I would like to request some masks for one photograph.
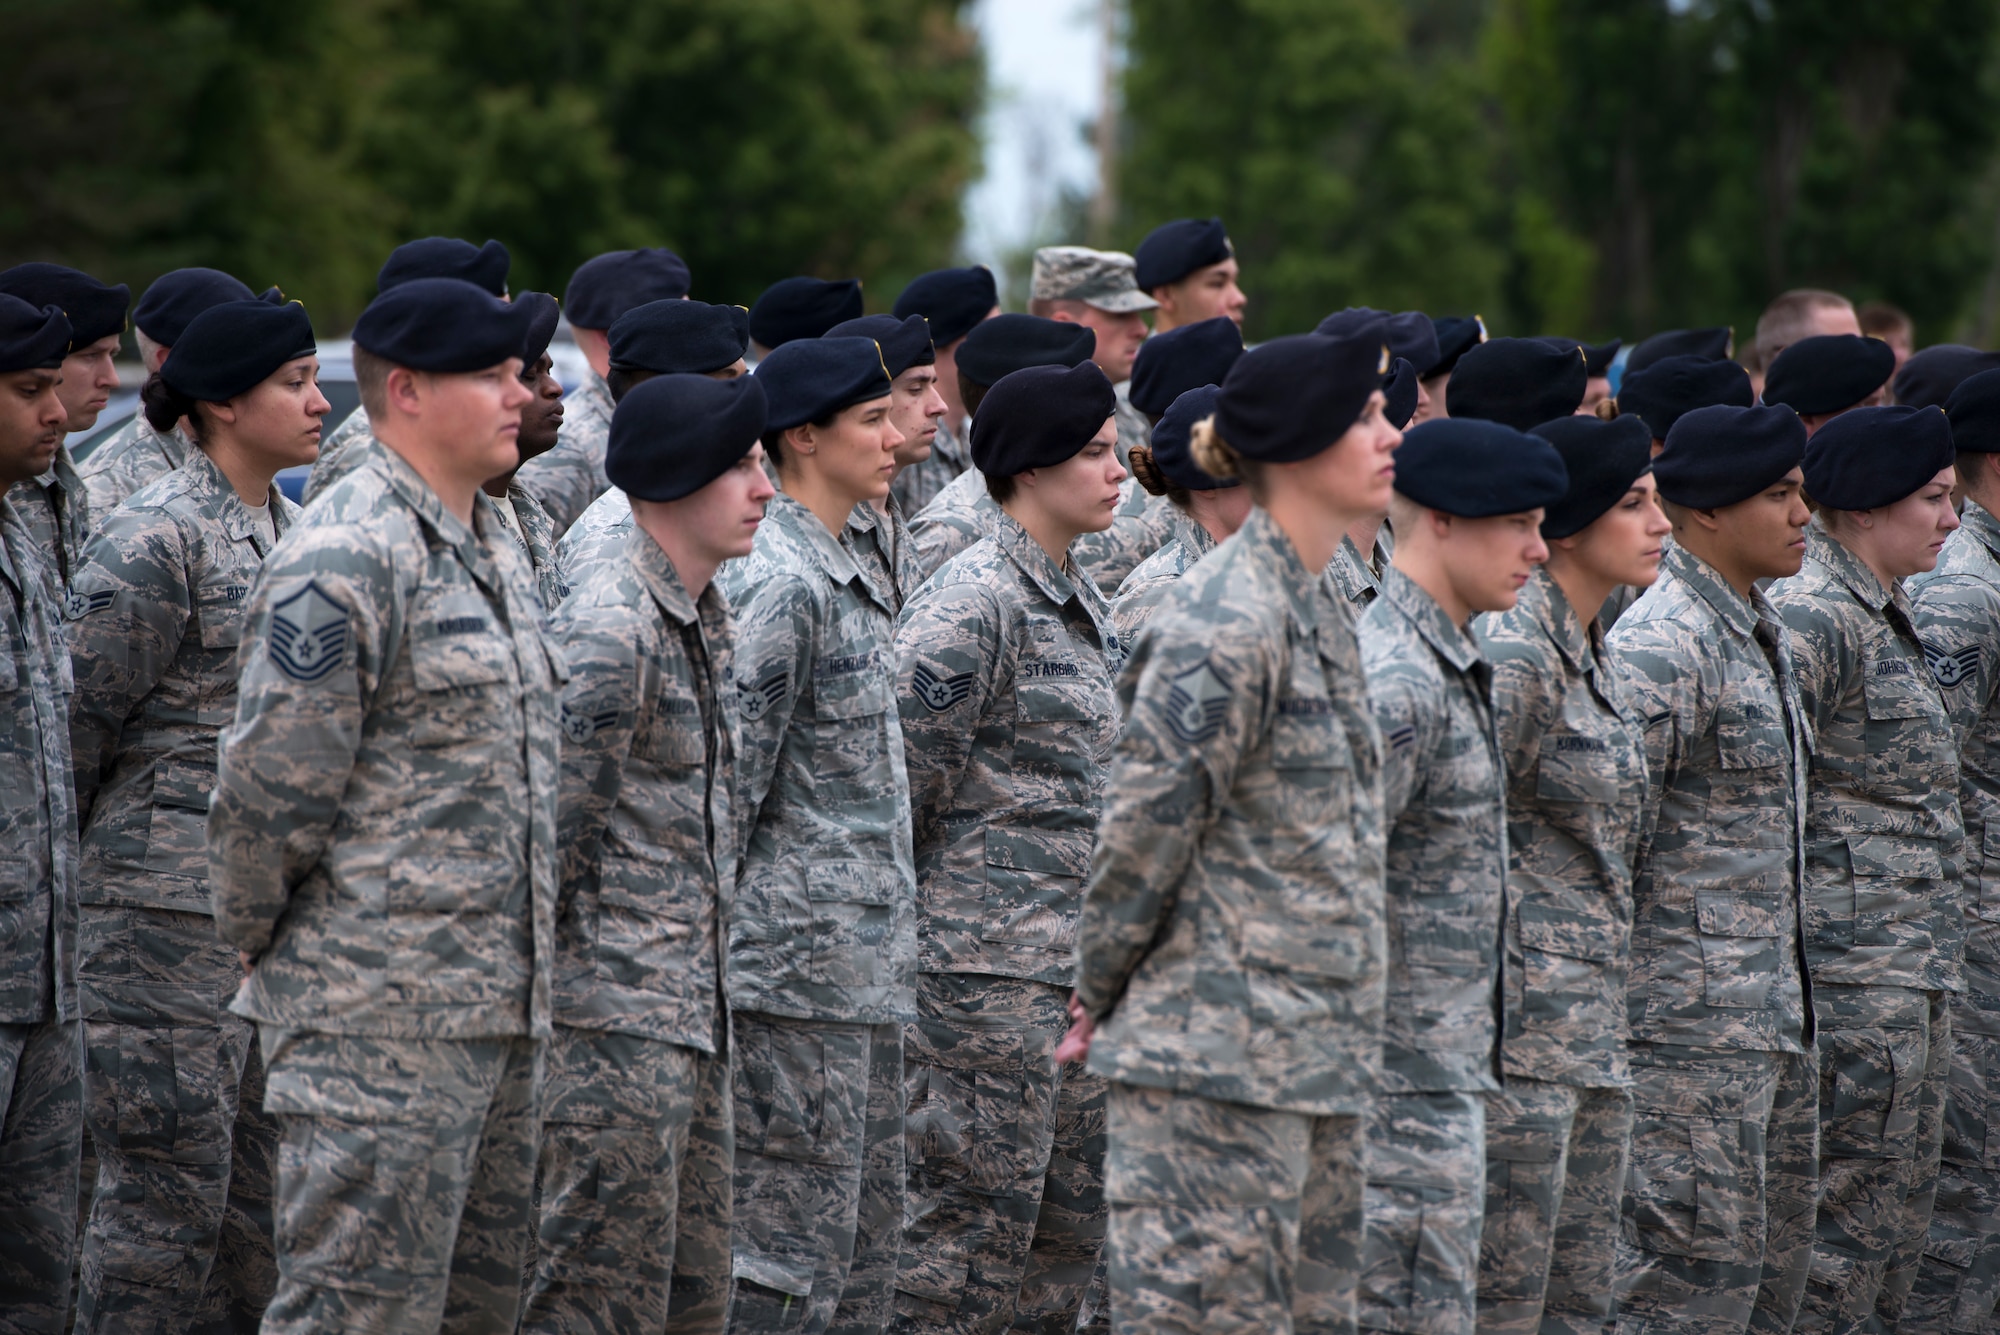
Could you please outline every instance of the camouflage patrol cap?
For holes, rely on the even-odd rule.
[[[1121,252],[1101,251],[1079,246],[1050,246],[1034,252],[1030,300],[1077,300],[1113,315],[1153,310],[1159,303],[1137,288],[1134,257]]]

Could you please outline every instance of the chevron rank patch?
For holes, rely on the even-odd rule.
[[[566,740],[573,744],[580,745],[590,740],[598,730],[615,724],[619,715],[616,710],[593,713],[573,710],[566,701],[560,709],[560,726]]]
[[[780,669],[770,673],[755,683],[742,679],[738,680],[740,714],[745,721],[754,722],[762,718],[768,710],[782,702],[790,688],[787,671]]]
[[[1220,731],[1226,716],[1229,694],[1227,682],[1213,670],[1208,660],[1172,678],[1167,704],[1167,724],[1176,737],[1188,745],[1200,745],[1213,738]]]
[[[1940,687],[1949,689],[1959,685],[1974,675],[1979,665],[1980,649],[1976,644],[1954,652],[1947,652],[1926,641],[1922,645],[1925,658],[1933,676]]]
[[[302,590],[272,607],[269,658],[288,676],[305,684],[323,680],[343,661],[350,638],[350,613],[314,581],[310,581]]]
[[[912,691],[918,701],[934,712],[941,713],[961,703],[969,696],[974,680],[974,673],[969,671],[941,679],[923,665],[919,663],[912,671]]]
[[[116,597],[116,589],[104,589],[86,595],[80,591],[72,591],[65,599],[64,612],[67,619],[75,621],[108,608]]]

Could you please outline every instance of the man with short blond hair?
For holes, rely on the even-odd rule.
[[[1762,393],[1764,378],[1776,358],[1785,348],[1810,336],[1837,334],[1860,334],[1862,330],[1853,303],[1839,293],[1824,289],[1802,288],[1783,292],[1769,303],[1759,318],[1749,356],[1744,359],[1758,393]]]

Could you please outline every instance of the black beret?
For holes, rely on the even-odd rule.
[[[616,369],[645,371],[660,374],[701,374],[727,368],[743,358],[748,342],[748,312],[744,308],[675,298],[658,300],[634,307],[613,321],[608,330],[610,365]]]
[[[38,308],[11,294],[0,293],[0,374],[32,369],[52,368],[60,366],[68,351],[71,335],[69,322],[60,307],[54,305]]]
[[[935,364],[935,350],[927,319],[919,314],[901,318],[888,315],[877,315],[841,322],[821,337],[866,337],[874,339],[880,347],[884,364],[892,379],[914,366]]]
[[[2000,369],[1976,373],[1962,381],[1944,405],[1953,433],[1956,450],[1962,453],[2000,453]]]
[[[1621,340],[1614,339],[1603,345],[1589,345],[1579,340],[1558,336],[1541,336],[1538,341],[1563,349],[1576,348],[1581,351],[1586,365],[1586,373],[1589,378],[1601,378],[1607,376],[1611,365],[1623,345]]]
[[[1736,362],[1687,356],[1664,358],[1639,372],[1626,374],[1615,400],[1621,415],[1633,415],[1645,422],[1653,438],[1663,440],[1681,415],[1696,408],[1719,405],[1750,407],[1756,402],[1748,373]]]
[[[892,384],[878,344],[873,339],[860,337],[816,337],[790,341],[761,361],[755,373],[763,383],[768,410],[767,429],[777,431],[824,420],[853,404],[888,396]]]
[[[253,300],[255,296],[245,283],[231,275],[215,269],[195,267],[172,270],[158,277],[143,293],[133,313],[133,322],[140,331],[159,344],[171,348],[194,317],[208,308],[228,302]]]
[[[1805,492],[1821,506],[1841,511],[1870,510],[1893,504],[1915,493],[1953,462],[1955,453],[1951,423],[1941,407],[1871,406],[1844,413],[1815,431],[1806,445],[1803,463]]]
[[[1547,441],[1494,421],[1455,417],[1423,422],[1406,434],[1394,455],[1396,491],[1417,504],[1450,515],[1471,519],[1520,513],[1551,505],[1563,498],[1569,481],[1561,454]]]
[[[450,278],[418,278],[392,285],[365,308],[352,331],[353,343],[391,363],[414,370],[447,374],[480,371],[519,356],[536,313],[533,304],[516,306],[467,281]]]
[[[783,279],[766,289],[750,308],[749,325],[751,337],[768,350],[796,340],[819,338],[835,325],[861,316],[864,312],[861,284],[858,279],[831,281],[802,276]]]
[[[104,338],[122,333],[126,325],[125,313],[130,301],[129,289],[125,284],[107,285],[78,269],[31,261],[0,272],[0,292],[15,296],[38,309],[54,304],[64,312],[70,324],[72,349],[83,347]]]
[[[560,307],[555,297],[547,293],[527,292],[514,297],[514,304],[529,308],[531,316],[524,331],[522,344],[517,354],[524,361],[524,369],[531,369],[548,350],[560,318]]]
[[[1418,406],[1420,380],[1413,365],[1405,358],[1394,358],[1390,372],[1383,380],[1382,387],[1385,397],[1385,414],[1392,425],[1401,430],[1406,427],[1414,416]]]
[[[573,327],[607,331],[621,316],[638,306],[654,301],[685,298],[691,286],[689,266],[676,254],[662,247],[607,252],[587,260],[574,271],[564,293],[563,304]]]
[[[907,285],[894,304],[893,313],[899,318],[922,314],[929,320],[934,344],[944,347],[967,335],[974,326],[986,319],[999,301],[993,272],[984,265],[962,268],[938,270],[918,276]]]
[[[1641,419],[1625,415],[1608,421],[1589,416],[1573,415],[1536,426],[1530,434],[1549,442],[1561,456],[1569,479],[1563,497],[1549,504],[1540,530],[1545,538],[1567,538],[1583,530],[1617,504],[1637,479],[1652,469],[1651,432]]]
[[[1387,351],[1379,341],[1310,334],[1276,338],[1244,353],[1223,381],[1216,409],[1215,429],[1237,454],[1259,463],[1293,462],[1313,457],[1338,441],[1359,418],[1387,372]]]
[[[1245,349],[1240,327],[1228,317],[1214,317],[1153,335],[1142,342],[1131,372],[1129,398],[1133,406],[1150,417],[1160,416],[1183,392],[1204,385],[1219,384]]]
[[[1233,248],[1220,217],[1205,220],[1185,219],[1164,223],[1150,232],[1134,253],[1136,286],[1144,293],[1179,281],[1199,269],[1233,258]]]
[[[767,429],[766,389],[754,375],[720,380],[701,374],[669,373],[656,376],[628,390],[615,407],[606,445],[605,470],[608,480],[632,497],[650,501],[673,501],[703,488],[748,455]]]
[[[1802,415],[1833,413],[1851,408],[1883,387],[1895,371],[1894,352],[1885,341],[1860,335],[1842,334],[1813,336],[1790,345],[1778,354],[1767,371],[1762,399],[1768,404],[1784,404]]]
[[[1532,338],[1493,339],[1467,352],[1457,364],[1447,389],[1447,407],[1450,418],[1466,417],[1502,423],[1524,432],[1543,422],[1574,413],[1583,401],[1587,386],[1587,370],[1580,349],[1573,345],[1553,346]]]
[[[196,315],[170,350],[159,375],[174,393],[201,402],[222,402],[250,390],[286,363],[316,353],[315,335],[304,307],[296,302],[275,306],[253,298],[216,305]]]
[[[1693,509],[1717,509],[1743,501],[1770,487],[1803,462],[1807,432],[1797,413],[1785,405],[1746,407],[1718,405],[1693,409],[1678,418],[1653,466],[1662,498]]]
[[[1216,478],[1198,466],[1191,454],[1191,437],[1194,426],[1214,413],[1221,391],[1215,384],[1189,390],[1177,397],[1153,428],[1149,446],[1154,463],[1169,482],[1186,491],[1223,489],[1240,485],[1240,478]]]
[[[1035,365],[1074,366],[1091,358],[1095,350],[1095,334],[1089,327],[1023,314],[1005,314],[980,323],[968,334],[956,357],[956,369],[972,382],[989,387],[1011,372]]]
[[[1733,329],[1725,326],[1700,329],[1663,331],[1641,342],[1628,357],[1625,366],[1625,374],[1630,375],[1669,356],[1693,356],[1708,360],[1729,360],[1733,349]]]
[[[1459,359],[1467,352],[1487,341],[1488,334],[1481,317],[1475,315],[1467,317],[1447,317],[1432,321],[1439,348],[1440,360],[1424,375],[1427,379],[1453,372]]]
[[[972,419],[969,446],[972,462],[988,477],[1010,476],[1032,469],[1055,466],[1075,456],[1096,436],[1116,410],[1116,395],[1110,382],[1094,363],[1084,362],[1070,367],[1043,365],[1012,372],[991,386]]]
[[[490,240],[480,247],[458,238],[430,237],[404,243],[394,250],[378,272],[378,294],[406,282],[428,278],[452,278],[471,283],[494,296],[506,296],[511,259],[506,246],[498,240]]]
[[[1421,378],[1430,376],[1441,359],[1441,349],[1435,327],[1429,317],[1418,311],[1392,313],[1366,308],[1346,308],[1323,319],[1313,332],[1328,336],[1367,339],[1388,345],[1392,357],[1408,360]]]
[[[1984,351],[1961,345],[1935,345],[1917,352],[1907,359],[1894,377],[1893,390],[1896,403],[1914,406],[1942,406],[1963,380],[1987,370],[2000,369],[2000,353]]]

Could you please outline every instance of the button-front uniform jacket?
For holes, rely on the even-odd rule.
[[[535,587],[546,612],[552,613],[569,594],[571,586],[564,577],[559,558],[556,531],[549,515],[532,493],[526,490],[517,479],[509,484],[506,500],[511,504],[525,540],[525,555],[530,566]]]
[[[1325,576],[1335,593],[1350,605],[1358,618],[1382,593],[1383,575],[1390,567],[1391,553],[1386,526],[1376,543],[1370,558],[1364,558],[1350,537],[1344,536],[1325,570]]]
[[[538,500],[547,513],[559,538],[609,485],[605,470],[608,436],[614,405],[606,382],[593,371],[564,399],[564,417],[555,447],[524,463],[515,480]]]
[[[565,586],[572,590],[584,587],[595,577],[600,567],[615,561],[623,551],[626,537],[635,529],[629,499],[622,490],[612,487],[590,505],[560,538],[557,548],[557,565]]]
[[[78,858],[71,785],[68,716],[72,681],[71,662],[38,541],[7,495],[0,495],[0,798],[0,1024],[23,1025],[76,1018],[76,881]]]
[[[914,814],[919,965],[922,971],[992,974],[1066,985],[1073,976],[1076,927],[1119,716],[1113,685],[1119,652],[1106,607],[1094,585],[1055,563],[1014,518],[1000,514],[994,535],[947,562],[910,607],[896,636],[897,696]]]
[[[1649,778],[1634,885],[1635,918],[1627,998],[1633,1040],[1704,1048],[1803,1052],[1812,1038],[1809,982],[1803,974],[1799,885],[1805,805],[1806,737],[1787,632],[1761,589],[1742,597],[1711,567],[1676,544],[1663,557],[1659,579],[1620,619],[1606,643],[1624,670],[1635,713],[1644,720]]]
[[[386,1037],[454,1039],[548,1033],[555,896],[554,831],[558,785],[557,716],[564,673],[518,547],[481,496],[469,527],[450,514],[407,461],[376,443],[352,472],[317,499],[264,565],[245,616],[237,718],[224,733],[208,831],[214,913],[223,939],[256,957],[255,970],[231,1009],[264,1025]]]
[[[1266,512],[1255,508],[1242,528],[1181,579],[1135,645],[1117,688],[1127,721],[1118,742],[1079,932],[1077,990],[1084,1008],[1101,1023],[1089,1056],[1090,1069],[1114,1080],[1264,1108],[1318,1115],[1361,1113],[1377,1090],[1384,975],[1380,739],[1366,697],[1352,621]]]
[[[1957,795],[1958,749],[1941,693],[1926,660],[1906,593],[1899,584],[1885,589],[1868,566],[1815,522],[1808,532],[1808,552],[1800,574],[1773,584],[1770,599],[1788,626],[1803,711],[1815,738],[1809,771],[1803,903],[1807,957],[1814,983],[1957,991],[1960,987],[1963,927],[1958,897],[1962,829]]]
[[[1506,1074],[1597,1089],[1628,1083],[1626,989],[1633,910],[1632,880],[1646,780],[1643,727],[1630,708],[1620,670],[1608,660],[1600,627],[1582,621],[1555,580],[1538,567],[1511,611],[1481,618],[1476,630],[1491,671],[1495,723],[1506,771],[1509,863],[1503,963],[1503,1069]]]
[[[59,446],[52,467],[41,476],[17,483],[7,492],[42,559],[38,562],[54,607],[65,608],[92,529],[92,518],[85,488],[66,445]]]
[[[1178,580],[1218,545],[1206,529],[1186,513],[1175,510],[1174,538],[1138,565],[1119,587],[1111,607],[1114,627],[1121,643],[1129,647]]]
[[[614,563],[562,607],[550,627],[571,672],[562,707],[563,752],[555,1016],[561,1024],[635,1034],[711,1052],[721,1050],[724,929],[737,874],[738,836],[732,804],[737,748],[736,692],[730,680],[734,630],[726,599],[713,584],[692,600],[670,561],[649,533],[635,527]]]
[[[71,728],[82,853],[81,902],[205,914],[211,910],[206,826],[220,732],[237,717],[238,649],[250,589],[275,544],[269,523],[251,514],[221,470],[198,448],[181,468],[141,488],[98,530],[77,577],[68,627],[77,684],[71,707]],[[280,535],[293,530],[300,510],[273,487],[267,503]]]
[[[1388,991],[1382,1086],[1390,1092],[1496,1089],[1499,1054],[1498,979],[1507,847],[1503,765],[1494,729],[1489,668],[1475,643],[1422,588],[1392,567],[1384,571],[1382,595],[1361,619],[1360,634],[1368,690],[1382,734],[1388,940]]]
[[[952,557],[992,533],[992,519],[999,511],[987,492],[984,474],[971,467],[939,491],[923,510],[909,518],[913,576],[921,583]]]
[[[99,525],[105,523],[113,511],[130,496],[154,480],[183,466],[196,446],[179,424],[164,433],[155,430],[141,410],[109,437],[98,444],[76,468],[86,491],[90,514]]]
[[[902,737],[894,700],[893,615],[848,548],[800,503],[781,491],[771,500],[749,559],[727,563],[722,578],[732,606],[739,609],[735,678],[742,732],[739,796],[748,833],[729,932],[727,992],[732,1008],[763,1014],[870,1024],[906,1021],[914,1014],[915,950],[911,816]]]
[[[892,493],[886,500],[886,514],[865,501],[854,506],[841,539],[855,557],[865,575],[877,584],[877,593],[898,616],[929,573],[920,573],[903,511]]]

